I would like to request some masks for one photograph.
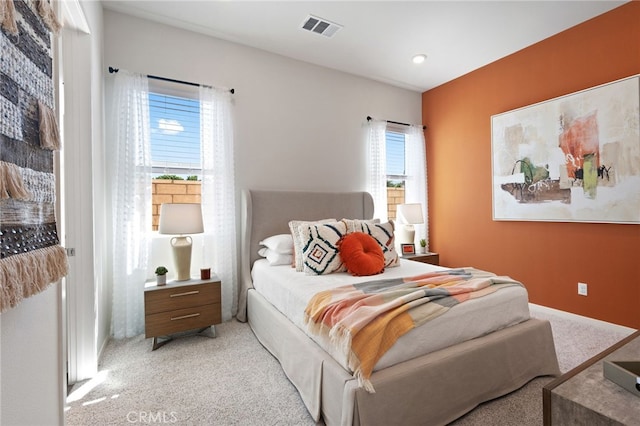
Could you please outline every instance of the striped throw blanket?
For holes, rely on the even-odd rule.
[[[416,327],[444,313],[459,303],[484,296],[507,286],[522,285],[517,281],[472,268],[464,268],[433,272],[418,276],[378,280],[338,287],[315,294],[309,302],[305,310],[305,321],[311,334],[328,336],[330,340],[348,359],[348,365],[363,388],[370,392],[374,392],[370,379],[375,364],[396,341],[401,336]]]

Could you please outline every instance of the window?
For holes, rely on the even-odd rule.
[[[405,152],[405,134],[388,130],[385,132],[386,154],[387,188],[387,210],[389,219],[396,219],[396,206],[405,202],[405,183],[407,179],[406,171]]]
[[[158,230],[160,204],[179,203],[201,203],[201,182],[202,178],[201,161],[200,116],[200,103],[197,92],[191,91],[187,88],[179,91],[175,88],[162,86],[161,83],[150,84],[149,101],[150,137],[153,178],[152,187],[152,230]]]
[[[198,175],[201,167],[200,150],[200,108],[198,100],[158,93],[149,92],[149,100],[151,135],[151,149],[152,163],[154,175],[175,175],[185,178]]]
[[[404,203],[421,203],[426,218],[428,218],[427,201],[427,166],[426,162],[424,128],[420,126],[396,124],[380,120],[370,120],[368,125],[366,134],[368,170],[367,181],[367,188],[374,200],[374,217],[396,219],[396,205]],[[428,238],[427,228],[424,234]]]
[[[406,179],[405,160],[405,134],[389,131],[388,131],[386,133],[386,167],[388,180],[386,185],[389,187],[403,187]]]

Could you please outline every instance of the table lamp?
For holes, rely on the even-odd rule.
[[[408,204],[401,204],[397,206],[397,216],[398,222],[403,225],[398,230],[398,244],[414,244],[415,236],[415,231],[414,224],[423,224],[424,220],[421,205],[420,203],[410,203]]]
[[[174,204],[161,204],[160,214],[159,234],[179,235],[170,239],[173,250],[174,261],[176,270],[176,281],[184,281],[190,279],[190,268],[191,262],[192,240],[187,234],[204,233],[201,205],[194,203],[176,203]]]

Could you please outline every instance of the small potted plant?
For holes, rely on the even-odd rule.
[[[168,273],[168,269],[164,266],[160,266],[156,268],[155,273],[157,277],[157,286],[161,286],[166,284],[166,274]]]
[[[421,239],[419,243],[420,245],[420,253],[424,254],[426,251],[426,241],[425,239]]]

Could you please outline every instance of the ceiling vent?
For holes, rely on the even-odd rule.
[[[329,21],[328,20],[311,15],[308,15],[302,24],[301,28],[308,31],[328,37],[332,37],[336,32],[342,28],[342,25],[337,24]]]

